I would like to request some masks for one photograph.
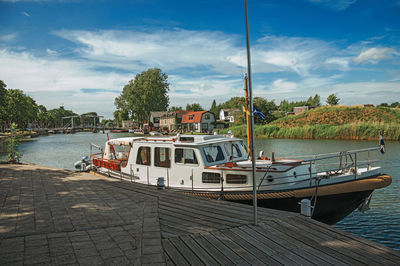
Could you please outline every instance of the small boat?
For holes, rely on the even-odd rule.
[[[125,133],[129,132],[129,130],[121,129],[117,129],[115,130],[110,130],[110,133]]]
[[[91,155],[92,165],[101,173],[139,183],[155,186],[162,184],[169,189],[173,189],[185,194],[193,194],[204,198],[221,199],[248,204],[253,204],[252,162],[249,158],[246,146],[241,138],[236,138],[231,135],[179,135],[172,137],[131,137],[111,139],[105,143],[104,152]],[[370,153],[379,150],[379,146],[372,148],[329,154],[317,155],[310,159],[293,159],[259,157],[256,161],[256,182],[258,206],[295,212],[299,212],[306,206],[311,217],[328,224],[334,224],[342,219],[358,207],[366,209],[373,191],[390,185],[391,177],[382,173],[381,167],[373,165],[375,161],[370,160]],[[328,162],[328,168],[324,167],[324,161]],[[338,161],[334,165],[333,159]]]

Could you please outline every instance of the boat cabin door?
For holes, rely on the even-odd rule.
[[[194,184],[194,177],[201,175],[201,170],[199,166],[199,162],[196,153],[198,150],[190,148],[174,148],[174,162],[172,175],[174,176],[174,180],[171,179],[170,185],[189,188],[193,188]]]
[[[134,166],[133,172],[136,178],[138,178],[139,182],[141,183],[150,184],[150,178],[149,173],[151,165],[151,147],[147,146],[139,146],[137,152],[136,159],[136,163]]]

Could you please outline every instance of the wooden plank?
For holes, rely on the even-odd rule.
[[[393,263],[398,263],[400,260],[400,252],[393,250],[375,243],[352,235],[343,231],[336,229],[324,224],[319,223],[311,219],[310,220],[306,219],[306,226],[311,227],[335,238],[342,240],[351,246],[363,246],[358,250],[363,252],[359,255],[362,255],[366,252],[375,259],[379,255],[380,262]],[[293,219],[301,223],[305,223],[299,218]]]
[[[207,232],[216,229],[210,227],[195,223],[192,222],[187,220],[180,219],[168,214],[164,213],[160,215],[160,222],[161,226],[166,225],[171,226],[179,230],[190,233],[196,233]]]
[[[167,209],[165,208],[173,209],[179,212],[186,213],[186,215],[190,215],[192,216],[206,218],[206,219],[211,221],[214,223],[222,224],[230,226],[237,226],[244,223],[243,222],[243,221],[238,222],[238,221],[231,222],[231,221],[226,218],[228,217],[222,216],[224,217],[219,216],[219,217],[215,216],[213,212],[211,212],[212,206],[207,207],[209,208],[204,208],[204,210],[200,210],[192,206],[187,207],[183,204],[178,204],[180,205],[169,203],[163,202],[165,203],[160,204],[160,208]]]
[[[233,241],[230,238],[218,231],[214,231],[209,233],[212,234],[212,235],[223,243],[228,247],[234,252],[248,262],[249,264],[254,265],[266,265],[256,257],[249,252]]]
[[[195,242],[205,250],[206,250],[209,255],[221,265],[232,265],[235,263],[234,262],[230,260],[213,245],[202,236],[200,234],[197,234],[189,236],[192,237]]]
[[[172,262],[172,264],[177,265],[186,265],[190,264],[180,253],[171,242],[167,239],[163,239],[162,242],[163,247],[165,252],[168,256],[168,257]]]
[[[268,265],[282,265],[277,261],[272,258],[272,256],[270,256],[263,252],[262,250],[258,249],[258,247],[254,246],[233,232],[232,229],[225,229],[221,231],[224,235],[228,236],[230,239],[244,248],[255,256],[265,264]]]
[[[191,236],[187,235],[188,236],[184,236],[180,237],[180,238],[192,252],[196,254],[199,258],[205,265],[211,265],[209,266],[218,265],[220,264],[208,254]]]
[[[357,260],[364,263],[377,263],[375,264],[390,263],[386,259],[372,255],[368,252],[365,251],[363,246],[359,245],[358,246],[349,244],[344,240],[336,234],[327,234],[327,231],[321,227],[317,227],[311,228],[312,224],[307,221],[303,219],[294,219],[288,222],[299,228],[299,230],[304,230],[310,233],[317,233],[321,236],[322,235],[327,243],[334,242],[334,248],[340,252]]]
[[[255,230],[253,230],[249,227],[248,226],[244,226],[239,229],[241,230],[253,238],[257,239],[260,242],[266,245],[271,247],[273,250],[277,251],[278,254],[273,255],[274,260],[275,259],[279,259],[277,258],[283,256],[286,258],[292,261],[291,264],[309,265],[312,264],[308,261],[297,255],[292,253],[291,250],[289,250],[284,247],[283,247],[267,238],[266,238]]]
[[[212,235],[208,233],[203,233],[201,235],[217,248],[220,252],[224,254],[231,259],[234,264],[245,265],[251,265],[248,263],[238,255],[235,253],[223,243]]]
[[[230,226],[217,219],[213,219],[212,217],[206,217],[199,215],[197,215],[192,212],[188,210],[186,211],[182,211],[177,208],[167,207],[163,206],[159,206],[159,213],[170,213],[172,216],[186,220],[193,221],[204,226],[207,226],[211,228],[218,229],[224,229]]]
[[[281,233],[273,228],[268,226],[260,223],[258,227],[250,225],[249,227],[255,230],[266,237],[274,241],[290,250],[297,255],[318,265],[340,265],[344,266],[345,264],[339,261],[334,258],[316,250],[292,237]]]
[[[265,244],[250,236],[243,231],[238,228],[232,228],[231,231],[242,238],[246,241],[257,247],[260,250],[269,256],[270,256],[281,264],[286,265],[290,265],[295,264],[295,262],[287,258],[283,253],[283,251],[279,253],[271,247],[266,245]]]
[[[280,231],[285,234],[296,236],[298,240],[311,246],[316,249],[326,253],[347,264],[356,265],[364,265],[364,264],[335,250],[330,247],[325,246],[321,244],[321,240],[319,237],[300,230],[294,227],[290,224],[286,223],[282,220],[272,221],[264,222],[267,224],[278,229]]]
[[[191,234],[192,234],[192,232],[185,230],[180,227],[173,224],[170,224],[166,222],[163,223],[162,224],[160,220],[161,227],[160,228],[161,232],[165,232],[169,234],[174,236],[175,237],[180,235]]]
[[[176,238],[170,238],[169,240],[181,254],[191,265],[204,265],[204,263],[198,258],[196,254],[191,251],[187,246],[179,237],[174,237]]]

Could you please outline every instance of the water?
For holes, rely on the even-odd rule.
[[[381,159],[380,165],[384,168],[384,172],[392,176],[393,181],[391,185],[383,189],[376,190],[373,194],[372,200],[370,205],[371,209],[364,213],[355,211],[339,223],[334,226],[334,227],[382,244],[398,250],[400,250],[400,197],[398,197],[400,188],[400,142],[386,142],[387,151],[385,155],[375,154],[375,158]],[[89,154],[89,142],[103,147],[106,140],[106,134],[98,133],[77,133],[75,134],[62,134],[40,137],[28,142],[21,143],[19,149],[23,155],[22,160],[25,162],[65,169],[74,169],[73,165],[76,161]],[[282,157],[317,154],[372,147],[377,146],[377,141],[306,140],[267,139],[266,140],[261,139],[256,141],[256,153],[263,149],[268,157],[272,150],[277,158]],[[129,136],[132,134],[114,134],[110,133],[110,138]]]

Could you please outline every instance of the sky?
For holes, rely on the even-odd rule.
[[[6,83],[8,88],[20,89],[48,109],[57,108],[62,105],[78,114],[93,111],[110,119],[115,110],[114,99],[120,95],[124,86],[138,74],[150,68],[158,67],[168,75],[170,106],[184,106],[188,103],[199,103],[205,108],[210,108],[213,99],[219,104],[235,96],[243,96],[243,78],[247,68],[244,4],[243,0],[201,0],[195,1],[157,0],[0,0],[0,79]],[[400,0],[248,0],[252,72],[253,95],[273,100],[278,104],[281,100],[298,101],[318,93],[324,104],[327,96],[333,93],[340,98],[340,104],[351,105],[400,101]]]

